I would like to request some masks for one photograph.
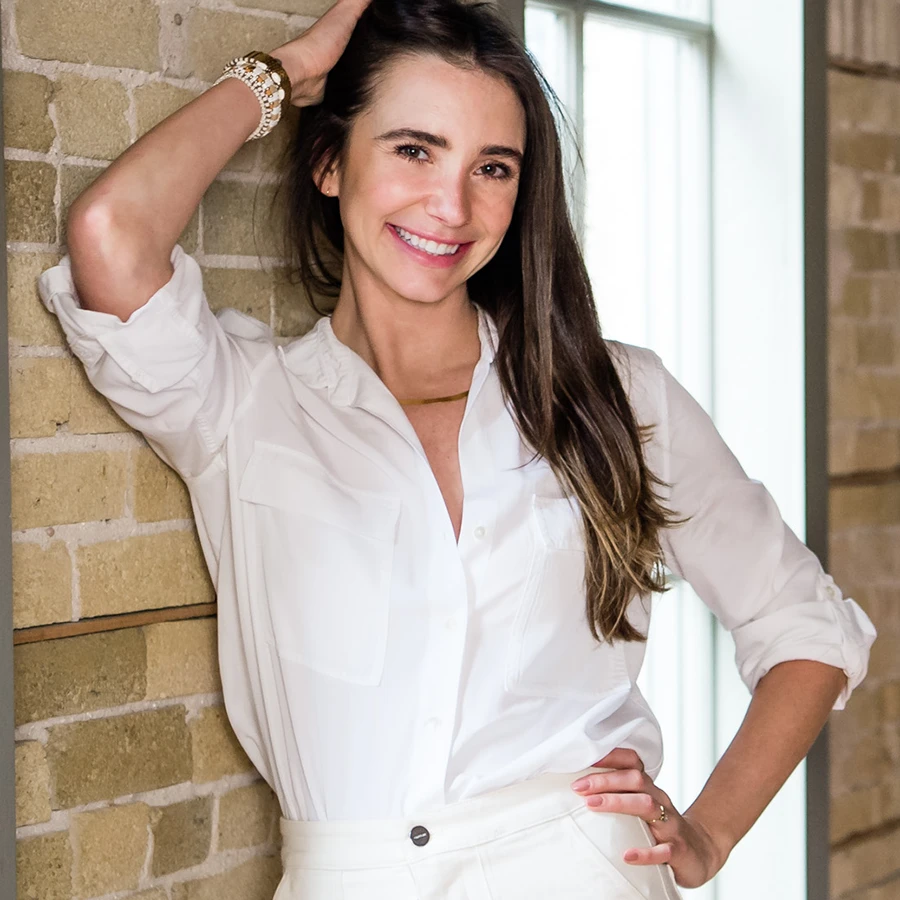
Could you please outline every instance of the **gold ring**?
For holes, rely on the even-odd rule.
[[[659,807],[660,812],[658,816],[648,821],[648,823],[651,824],[658,822],[666,822],[669,817],[666,809],[664,805],[660,804]]]

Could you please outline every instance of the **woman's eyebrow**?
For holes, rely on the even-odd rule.
[[[409,139],[442,149],[448,149],[450,144],[447,138],[424,131],[411,128],[399,128],[385,132],[377,137],[376,141],[386,141],[398,139]],[[486,145],[481,150],[481,155],[508,157],[521,165],[523,161],[523,153],[517,149],[503,145]]]

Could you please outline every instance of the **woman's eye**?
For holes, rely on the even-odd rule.
[[[418,154],[427,154],[423,147],[412,145],[405,145],[397,148],[398,154],[410,160],[419,162],[422,161],[426,161],[425,156],[421,156]]]
[[[482,166],[483,169],[490,178],[500,180],[510,177],[511,173],[510,169],[506,165],[489,163]]]

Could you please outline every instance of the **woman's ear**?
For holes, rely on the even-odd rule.
[[[333,164],[326,169],[324,168],[314,172],[314,180],[319,190],[328,197],[335,197],[339,196],[340,184],[340,177],[338,168],[336,164]]]

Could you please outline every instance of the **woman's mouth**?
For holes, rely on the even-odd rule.
[[[462,259],[473,245],[473,241],[458,243],[446,243],[428,239],[407,230],[399,226],[388,223],[388,228],[403,249],[414,257],[419,262],[429,267],[446,268],[454,265]]]
[[[415,248],[436,256],[454,255],[459,249],[460,245],[459,243],[454,244],[440,243],[422,238],[398,226],[393,226],[401,238],[407,243]]]

